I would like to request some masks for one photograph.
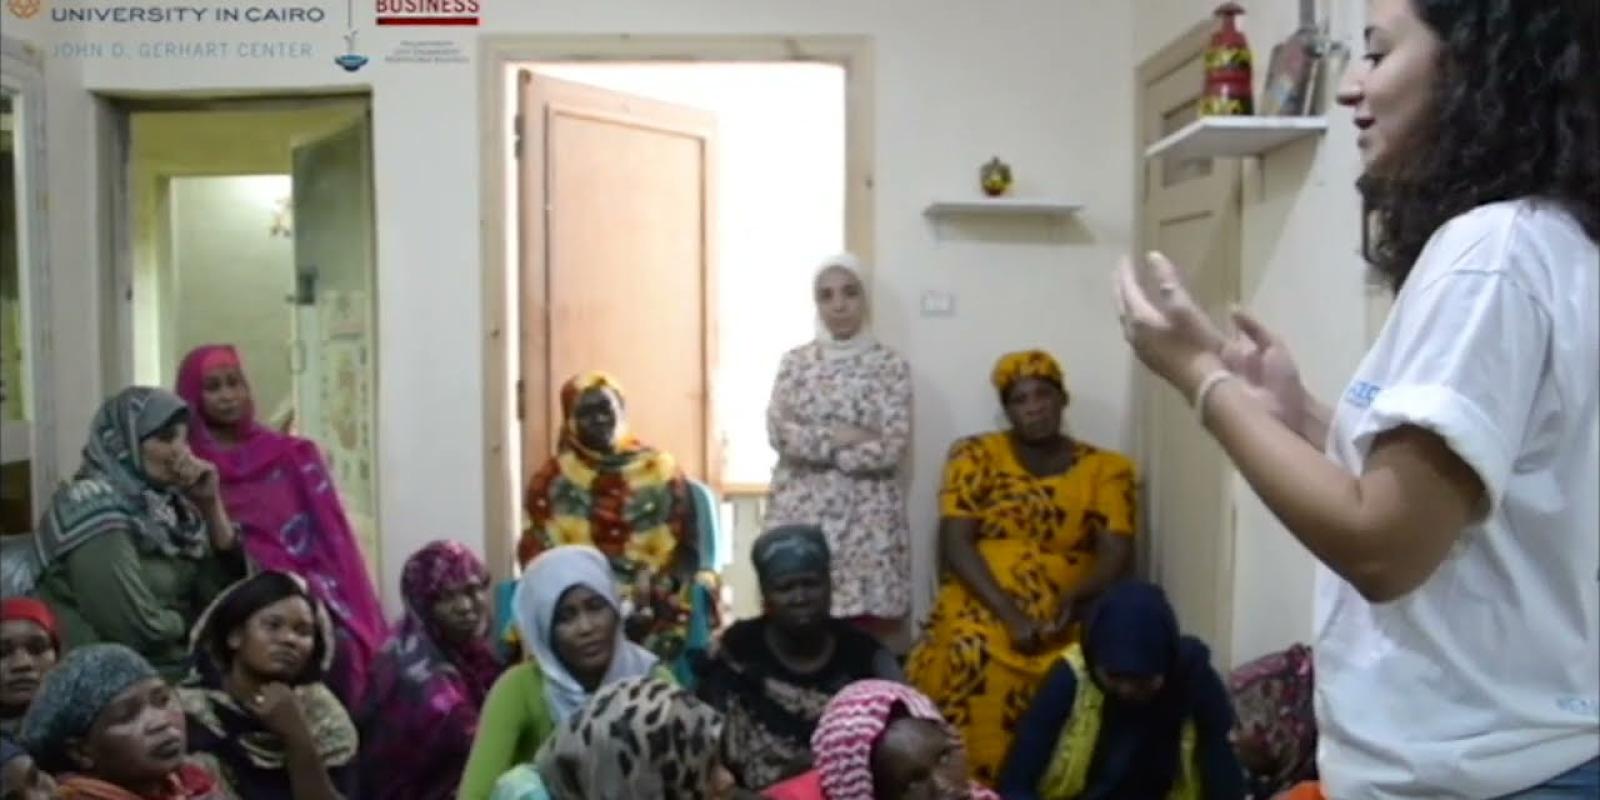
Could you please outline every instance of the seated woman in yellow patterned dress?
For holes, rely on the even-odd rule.
[[[1010,746],[1012,734],[1044,677],[1076,632],[1077,614],[1095,595],[1122,575],[1129,564],[1134,523],[1134,468],[1126,457],[1076,440],[1063,433],[1063,415],[1069,401],[1061,366],[1045,352],[1030,351],[1002,356],[992,375],[1011,428],[960,440],[951,450],[940,495],[941,587],[925,635],[908,660],[908,679],[937,703],[967,741],[975,777],[992,786]]]

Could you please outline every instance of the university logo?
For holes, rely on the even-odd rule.
[[[343,37],[347,46],[344,53],[334,58],[334,63],[347,72],[356,72],[368,63],[369,59],[365,56],[358,53],[356,49],[357,32],[353,29]]]
[[[22,19],[30,19],[36,16],[42,8],[43,0],[7,0],[7,8],[13,16]]]

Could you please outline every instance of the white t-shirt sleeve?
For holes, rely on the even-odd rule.
[[[1506,257],[1505,249],[1485,247],[1481,238],[1456,252],[1427,252],[1423,258],[1448,258],[1455,262],[1442,270],[1416,270],[1426,282],[1406,291],[1392,312],[1389,357],[1371,377],[1379,390],[1354,433],[1354,443],[1364,462],[1377,435],[1410,424],[1433,432],[1477,474],[1493,507],[1498,506],[1528,426],[1548,354],[1551,325],[1549,315],[1515,279],[1485,260]]]

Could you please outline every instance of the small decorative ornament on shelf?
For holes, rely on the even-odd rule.
[[[1237,27],[1235,18],[1245,10],[1235,2],[1225,2],[1213,12],[1221,19],[1221,24],[1212,37],[1204,55],[1204,69],[1205,81],[1200,110],[1202,116],[1247,116],[1253,114],[1252,79],[1252,57],[1246,37]]]
[[[984,194],[990,197],[1000,197],[1009,191],[1013,183],[1013,179],[1010,166],[997,157],[993,157],[980,168],[980,185]]]

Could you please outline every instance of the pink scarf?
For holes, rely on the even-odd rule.
[[[780,785],[783,793],[766,795],[770,798],[804,798],[810,787],[819,787],[822,800],[872,800],[874,791],[871,763],[873,750],[898,711],[910,717],[939,723],[959,742],[959,735],[930,699],[912,687],[884,680],[864,680],[850,684],[834,696],[825,709],[811,740],[817,778],[813,780],[806,776],[792,784]],[[1000,800],[994,792],[975,783],[965,786],[938,786],[939,797],[961,797],[967,800]]]
[[[196,455],[217,465],[229,517],[241,527],[246,553],[263,569],[301,574],[334,616],[340,633],[335,674],[330,681],[350,708],[359,702],[373,656],[382,646],[388,630],[379,601],[324,460],[313,441],[276,432],[256,422],[253,403],[247,400],[244,415],[236,425],[237,443],[228,446],[214,438],[204,417],[204,378],[212,371],[228,367],[243,368],[238,354],[231,345],[207,345],[192,350],[180,365],[176,390],[192,410],[189,444]]]

